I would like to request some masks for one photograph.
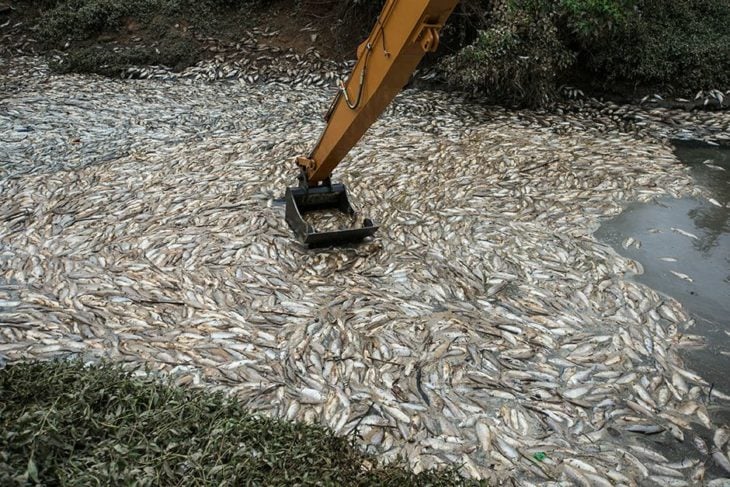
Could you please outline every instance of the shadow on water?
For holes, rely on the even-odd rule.
[[[610,244],[621,254],[640,262],[644,268],[644,274],[635,277],[636,280],[680,301],[694,318],[696,324],[685,332],[705,336],[707,347],[690,350],[683,353],[688,365],[726,394],[730,394],[730,302],[730,148],[678,146],[674,151],[682,162],[690,166],[691,176],[711,193],[711,199],[679,199],[665,198],[649,204],[633,204],[617,217],[604,223],[595,234],[596,238]],[[719,417],[730,422],[730,410],[714,411]],[[630,237],[636,241],[628,246]]]

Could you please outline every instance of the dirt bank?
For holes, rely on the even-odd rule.
[[[353,58],[356,47],[369,30],[370,23],[330,7],[332,2],[309,0],[295,3],[282,0],[271,2],[228,2],[224,0],[205,0],[198,2],[159,0],[134,0],[120,4],[97,6],[92,0],[83,4],[84,8],[60,8],[48,0],[16,0],[0,4],[0,56],[5,57],[30,54],[48,55],[54,70],[61,72],[95,73],[113,77],[130,77],[130,70],[137,73],[151,66],[160,66],[178,72],[206,61],[235,60],[241,62],[259,62],[263,51],[305,56],[315,53],[318,58],[339,62]],[[592,97],[616,103],[642,104],[646,107],[691,110],[726,109],[727,103],[722,93],[700,92],[694,97],[681,98],[662,91],[662,96],[654,96],[660,89],[652,86],[618,85],[597,91],[589,77],[576,77],[561,88],[560,93],[567,99]],[[419,80],[420,86],[441,88],[446,84],[436,70]],[[427,69],[435,63],[438,55],[426,58],[423,64]],[[446,54],[454,48],[445,41],[441,54]],[[257,49],[246,49],[253,41]]]

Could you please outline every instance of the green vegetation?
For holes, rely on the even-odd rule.
[[[624,95],[652,90],[688,97],[697,90],[730,89],[730,0],[461,0],[442,37],[442,47],[436,62],[448,85],[477,92],[484,100],[509,105],[542,105],[554,99],[558,87],[563,84],[577,85],[585,91],[613,91]],[[352,52],[359,41],[369,32],[384,0],[299,0],[295,2],[252,0],[126,0],[24,0],[38,8],[37,31],[48,49],[64,49],[69,56],[57,69],[117,75],[132,65],[157,64],[180,68],[194,63],[206,54],[191,32],[232,40],[238,40],[254,12],[265,22],[267,12],[290,9],[293,24],[325,26],[332,31],[328,43],[319,46],[326,56]]]
[[[111,76],[120,76],[131,66],[162,65],[179,69],[195,64],[202,55],[202,48],[192,33],[215,35],[221,38],[221,33],[229,32],[235,37],[245,23],[246,9],[254,4],[255,0],[43,0],[40,4],[36,31],[46,49],[64,49],[68,55],[62,62],[54,62],[52,67],[61,72],[88,72]]]
[[[442,64],[442,68],[449,82],[459,88],[479,90],[482,95],[491,100],[504,104],[522,104],[539,105],[548,101],[554,90],[557,76],[572,63],[572,56],[558,38],[558,30],[549,14],[537,9],[524,9],[506,5],[495,13],[494,27],[479,31],[476,41],[460,50],[457,54],[446,58]]]
[[[586,57],[592,71],[598,75],[605,75],[609,81],[624,81],[670,85],[677,89],[695,90],[716,88],[721,89],[730,89],[730,0],[642,0],[636,7],[633,14],[626,16],[620,28],[603,44],[585,45],[582,50],[593,55]]]
[[[92,45],[79,47],[70,51],[68,55],[62,62],[53,61],[51,66],[59,72],[64,73],[72,72],[94,73],[112,77],[122,76],[132,66],[161,65],[179,69],[192,65],[197,62],[200,48],[194,41],[186,37],[171,33],[159,40],[153,48],[145,46],[134,46],[116,47],[112,49],[107,46]]]
[[[610,89],[613,84],[653,86],[663,90],[688,94],[694,90],[730,87],[730,0],[505,0],[492,5],[488,2],[477,2],[490,13],[482,17],[475,39],[460,51],[442,60],[441,66],[449,82],[459,88],[478,88],[488,100],[507,104],[536,105],[549,101],[559,83],[578,80],[592,88]]]
[[[172,21],[179,17],[194,18],[199,28],[213,28],[215,23],[215,16],[232,7],[253,3],[253,1],[218,0],[59,0],[50,3],[46,0],[47,8],[43,10],[39,24],[39,32],[45,41],[56,44],[68,40],[84,40],[106,31],[115,31],[123,28],[130,23],[136,23],[140,29],[148,28],[163,33]]]
[[[152,379],[133,378],[115,366],[84,367],[80,362],[49,362],[11,365],[0,370],[0,485],[243,485],[349,485],[435,486],[464,484],[454,470],[413,474],[401,463],[384,466],[355,447],[348,438],[337,437],[322,427],[253,416],[239,403],[222,395],[176,388]]]

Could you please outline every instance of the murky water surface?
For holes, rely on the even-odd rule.
[[[690,166],[693,177],[712,193],[711,199],[662,199],[653,204],[636,204],[629,206],[620,216],[604,223],[596,233],[596,237],[609,243],[621,254],[639,261],[644,266],[644,273],[635,279],[682,302],[697,322],[687,333],[703,335],[707,341],[706,347],[684,353],[689,365],[725,392],[730,392],[730,207],[730,149],[679,146],[676,150],[677,157]],[[722,415],[730,416],[730,412],[723,410]]]

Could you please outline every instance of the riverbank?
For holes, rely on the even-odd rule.
[[[194,76],[198,78],[272,79],[268,71],[274,69],[279,77],[285,72],[290,79],[309,74],[315,61],[323,64],[324,82],[334,86],[337,78],[344,78],[348,75],[355,49],[368,30],[371,19],[354,19],[326,8],[327,2],[306,2],[296,5],[286,1],[269,2],[208,0],[198,3],[140,0],[127,3],[96,5],[92,0],[63,8],[42,0],[15,0],[0,10],[0,54],[5,58],[43,55],[56,72],[96,73],[115,78]],[[676,109],[692,111],[725,110],[730,93],[719,89],[676,89],[669,85],[645,85],[633,82],[597,83],[586,73],[576,74],[564,80],[557,90],[556,105],[579,100],[586,104],[598,103],[641,106],[645,109]],[[412,85],[430,89],[448,89],[449,78],[436,63],[447,52],[441,52],[436,56],[428,56],[412,81]],[[484,97],[483,89],[471,93],[476,101]],[[451,34],[457,37],[465,35],[460,26]],[[456,48],[453,40],[444,50],[451,52]],[[464,21],[462,12],[454,22],[459,25]]]

